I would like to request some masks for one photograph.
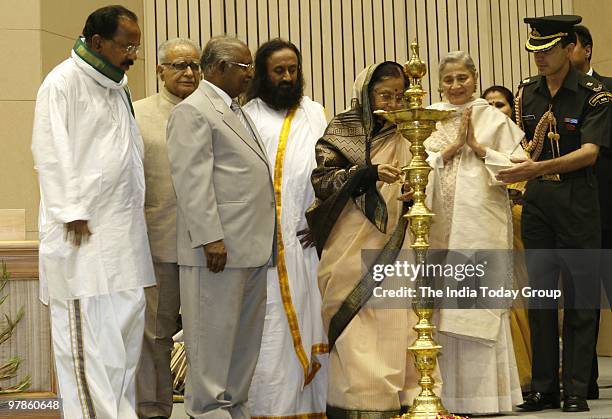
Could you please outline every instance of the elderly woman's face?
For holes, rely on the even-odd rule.
[[[470,101],[475,91],[475,87],[476,81],[474,76],[463,63],[452,62],[445,65],[444,69],[441,74],[440,83],[443,95],[447,98],[450,103],[456,105],[462,105]]]
[[[484,99],[489,103],[489,105],[493,106],[504,113],[510,118],[512,117],[512,109],[505,97],[501,92],[497,91],[491,91],[485,95]]]
[[[391,111],[400,109],[402,106],[402,101],[404,89],[404,79],[400,77],[393,77],[391,78],[386,78],[379,81],[374,84],[370,92],[370,102],[372,111],[378,110]]]

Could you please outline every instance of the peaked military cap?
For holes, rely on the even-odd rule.
[[[546,51],[552,48],[560,42],[564,37],[574,33],[573,27],[582,21],[582,17],[574,15],[550,15],[552,16],[532,17],[528,17],[524,18],[524,22],[529,24],[532,30],[531,31],[525,45],[526,50],[530,52],[537,52]]]

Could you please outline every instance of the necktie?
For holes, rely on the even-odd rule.
[[[247,133],[251,135],[252,139],[256,141],[256,137],[251,126],[248,121],[236,99],[233,99],[231,103],[230,109],[233,111],[240,121],[244,127],[246,129]]]

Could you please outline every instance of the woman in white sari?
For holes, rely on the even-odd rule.
[[[437,129],[425,142],[429,162],[432,167],[427,193],[433,211],[436,215],[430,231],[430,245],[436,249],[463,250],[513,249],[511,210],[506,186],[495,180],[495,172],[512,165],[510,157],[525,156],[519,142],[525,134],[509,119],[482,99],[475,99],[477,73],[473,61],[466,52],[450,52],[440,63],[439,72],[441,92],[447,101],[435,104],[429,108],[456,111],[453,116],[437,124]],[[443,347],[439,361],[444,384],[442,395],[443,402],[450,411],[465,413],[489,414],[512,411],[512,406],[522,401],[517,368],[513,350],[508,309],[469,309],[459,310],[441,309],[438,340]],[[484,284],[512,284],[512,261],[509,253],[499,252],[496,268],[485,271]]]

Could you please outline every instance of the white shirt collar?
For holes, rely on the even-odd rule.
[[[215,92],[220,96],[227,105],[229,107],[231,107],[232,99],[226,92],[217,86],[210,82],[204,79],[202,81],[212,87]]]
[[[592,67],[591,66],[589,70],[586,74],[590,76],[594,75],[593,74],[593,70],[594,71]]]

